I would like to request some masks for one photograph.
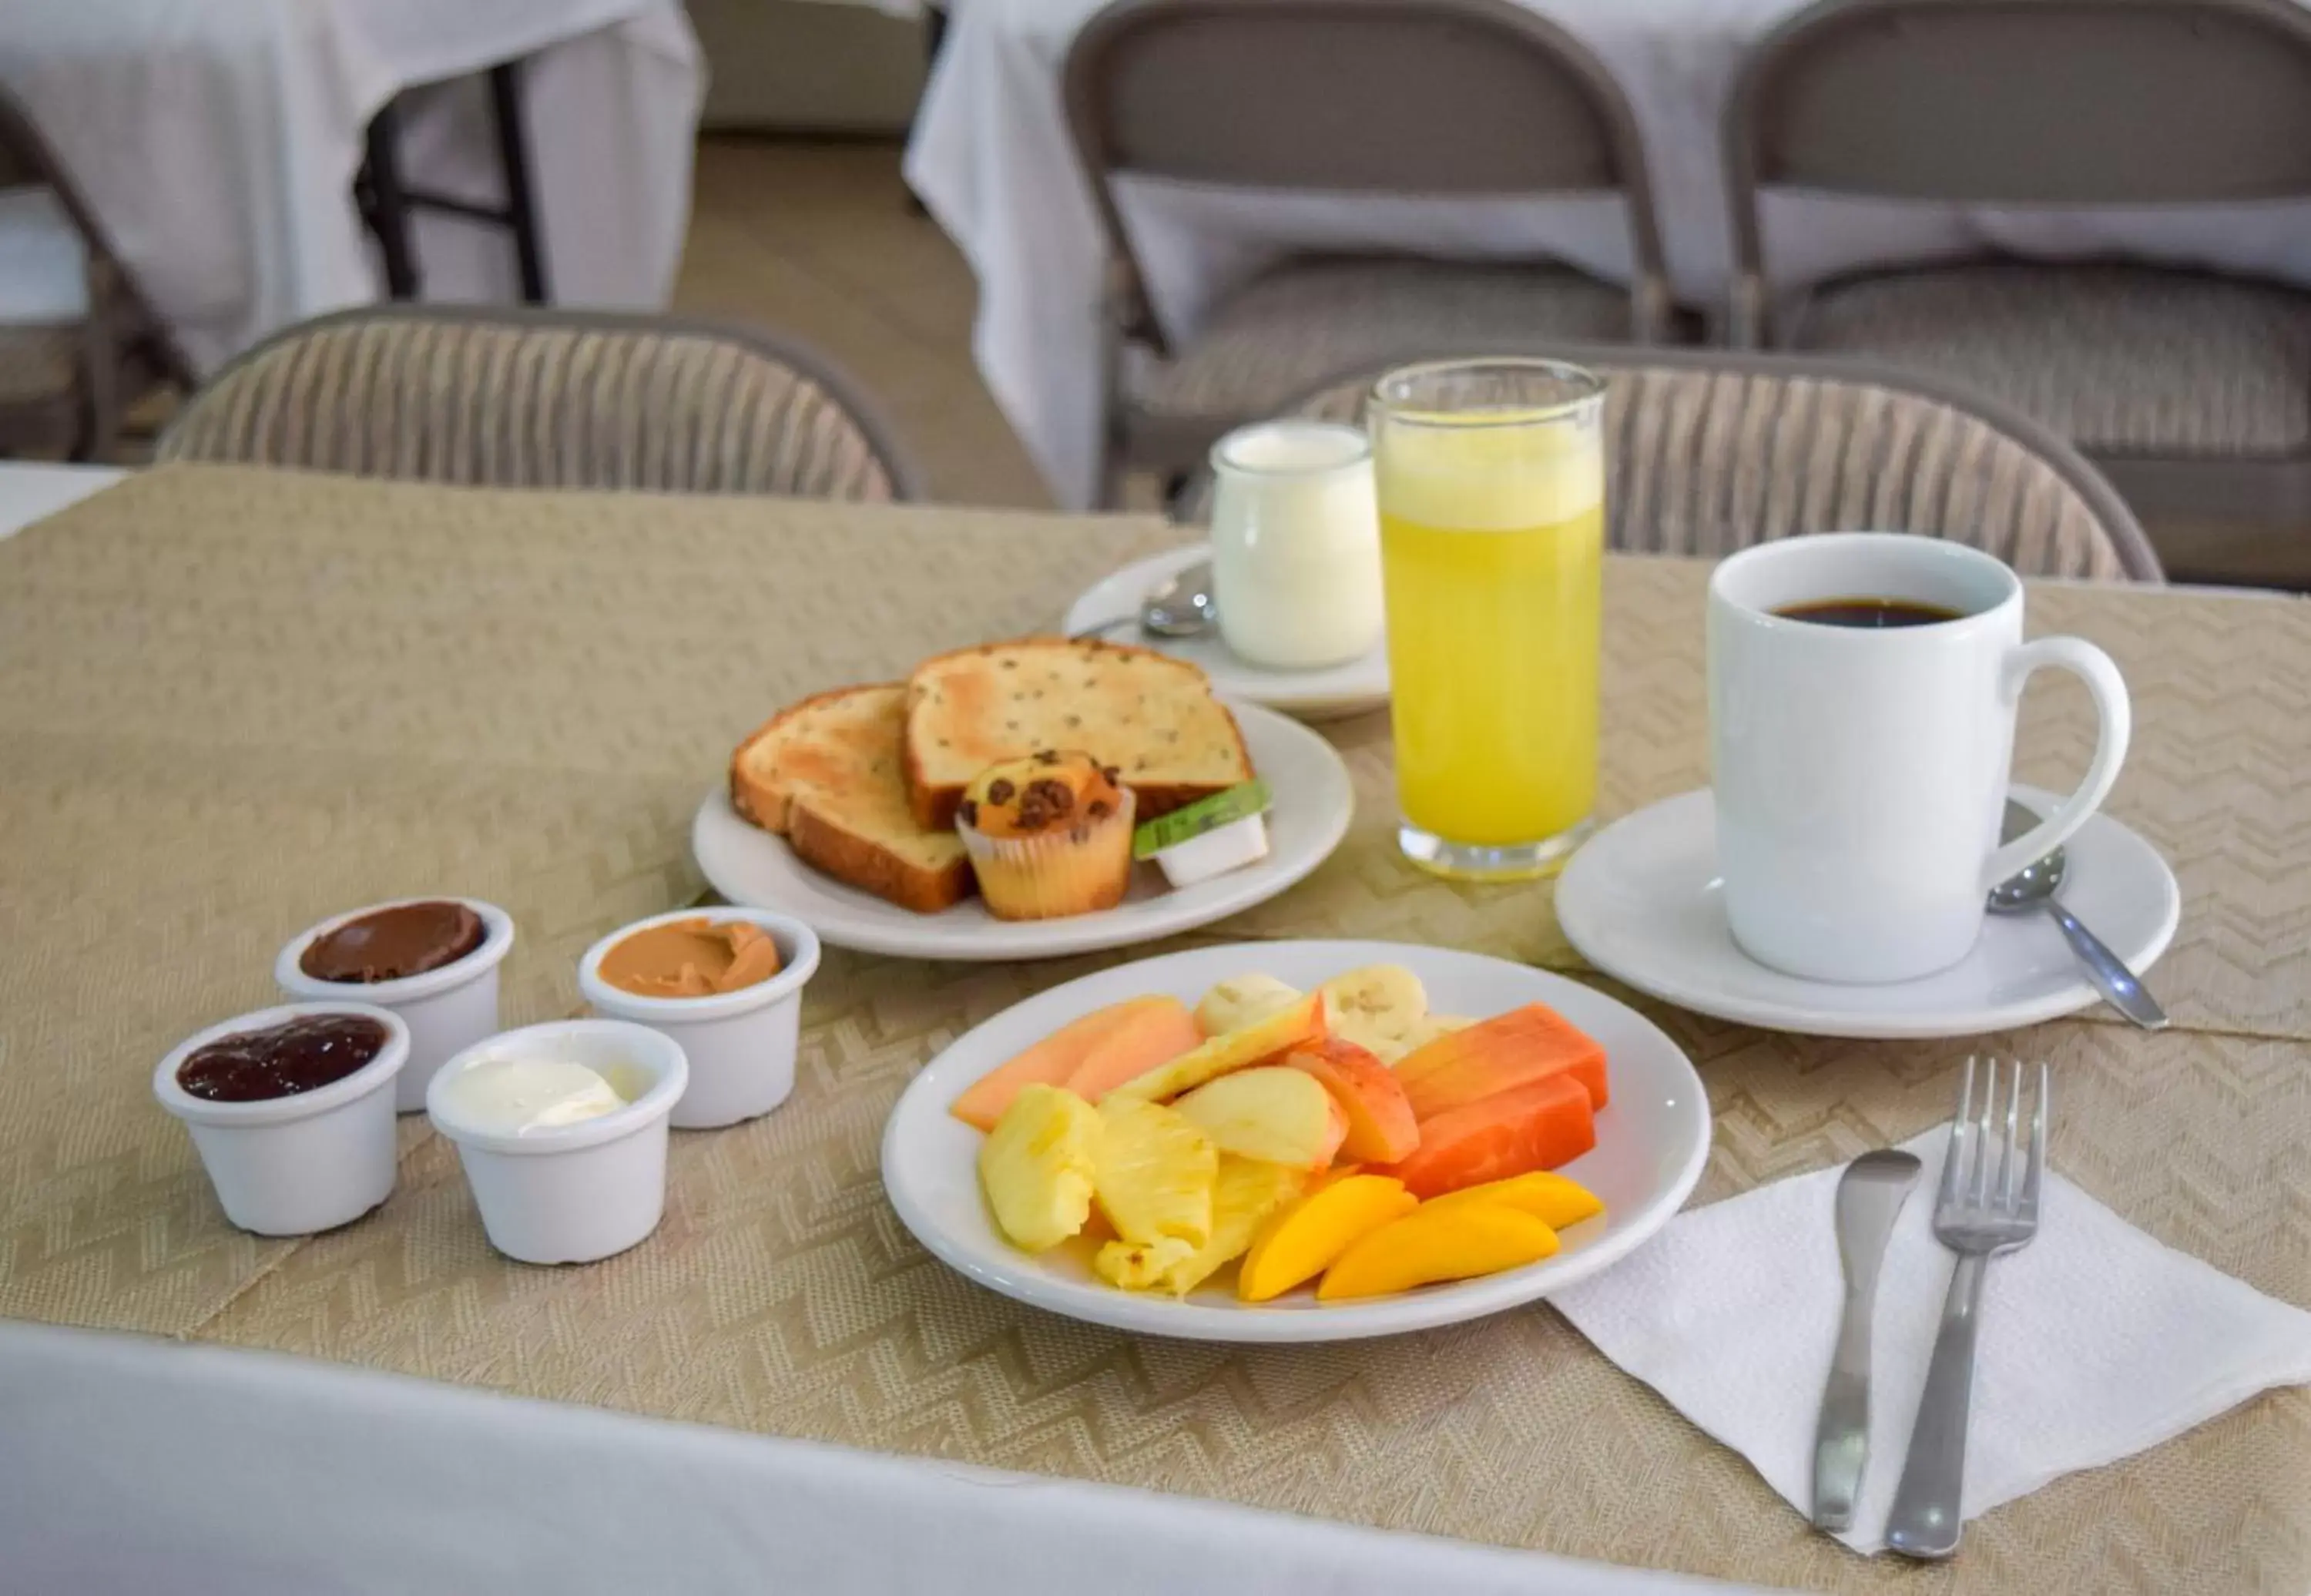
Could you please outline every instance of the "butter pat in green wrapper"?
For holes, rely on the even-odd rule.
[[[1187,886],[1266,858],[1269,849],[1264,814],[1272,802],[1269,789],[1264,781],[1255,779],[1146,823],[1134,832],[1134,858],[1156,860],[1173,887]]]

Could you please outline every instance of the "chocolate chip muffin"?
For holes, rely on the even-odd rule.
[[[1051,919],[1111,908],[1122,899],[1130,876],[1134,798],[1118,781],[1119,772],[1080,752],[1046,750],[988,768],[968,785],[957,813],[956,827],[970,853],[981,894],[993,914],[1006,920]]]

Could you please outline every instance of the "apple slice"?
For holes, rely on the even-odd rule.
[[[1239,1070],[1267,1063],[1289,1050],[1321,1040],[1326,1033],[1326,1002],[1321,993],[1310,993],[1279,1011],[1244,1026],[1215,1036],[1189,1051],[1114,1088],[1113,1095],[1162,1102]]]
[[[1356,1161],[1391,1164],[1409,1156],[1418,1145],[1420,1133],[1411,1104],[1393,1071],[1371,1051],[1339,1037],[1328,1038],[1292,1051],[1282,1059],[1283,1065],[1310,1074],[1330,1093],[1347,1118],[1347,1134],[1341,1149],[1343,1156]]]
[[[1309,1171],[1328,1166],[1347,1131],[1347,1119],[1328,1091],[1311,1074],[1280,1066],[1243,1069],[1215,1079],[1178,1099],[1173,1106],[1181,1116],[1199,1128],[1220,1152]]]

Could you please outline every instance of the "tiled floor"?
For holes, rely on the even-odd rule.
[[[935,222],[911,209],[899,174],[900,149],[892,144],[762,140],[714,136],[700,144],[691,234],[675,301],[677,311],[759,324],[807,340],[842,363],[874,393],[925,467],[934,497],[948,502],[1046,507],[1049,495],[975,371],[969,350],[975,292],[968,266]]]

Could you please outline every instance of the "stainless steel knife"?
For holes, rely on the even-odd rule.
[[[1824,1530],[1850,1528],[1866,1464],[1872,1318],[1879,1269],[1893,1225],[1918,1177],[1921,1161],[1907,1152],[1882,1149],[1867,1153],[1849,1165],[1838,1185],[1836,1199],[1836,1229],[1845,1287],[1843,1318],[1821,1407],[1815,1449],[1813,1522]]]

